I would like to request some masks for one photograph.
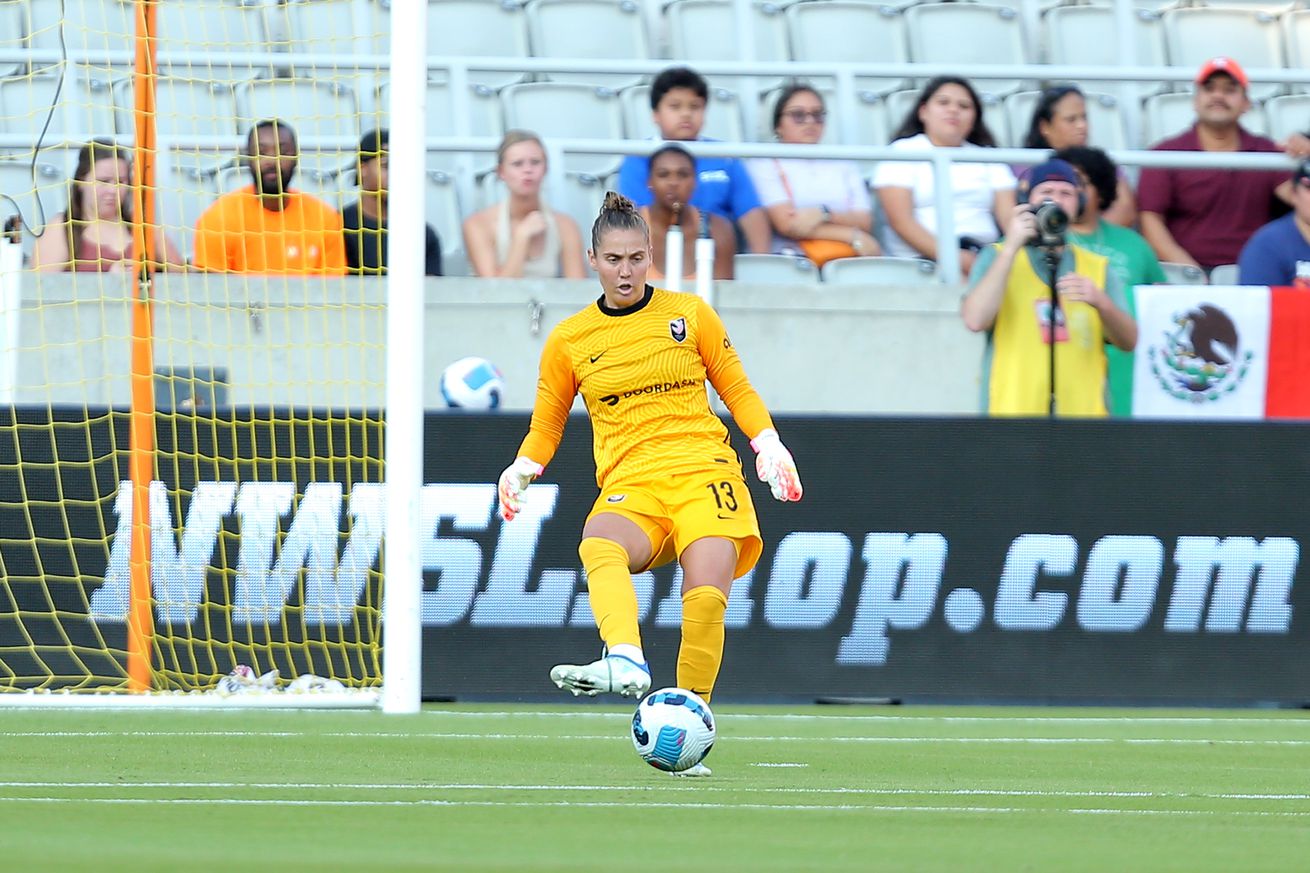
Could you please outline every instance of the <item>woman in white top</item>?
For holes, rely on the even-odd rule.
[[[800,254],[799,240],[823,239],[849,243],[857,255],[870,256],[881,254],[881,249],[871,233],[873,219],[869,192],[856,162],[847,160],[792,158],[762,158],[748,160],[747,166],[758,195],[768,214],[773,230],[772,252]],[[772,118],[775,137],[780,143],[817,144],[823,137],[827,114],[822,96],[810,86],[798,83],[783,89],[775,104]]]
[[[937,222],[932,164],[924,162],[881,161],[872,180],[888,223],[887,255],[937,259]],[[946,76],[931,80],[893,138],[892,149],[922,150],[934,147],[995,147],[994,139],[981,118],[980,101],[974,88],[963,78]],[[999,239],[999,223],[1013,212],[1016,180],[1010,168],[1001,163],[977,163],[953,162],[949,171],[953,192],[955,236],[959,239],[962,272],[967,276],[979,249]]]
[[[508,198],[468,216],[463,225],[465,248],[474,274],[483,277],[523,278],[582,278],[586,276],[580,232],[575,221],[565,214],[548,208],[540,194],[546,171],[546,154],[540,139],[529,131],[511,130],[506,133],[497,151],[497,174],[508,191]]]

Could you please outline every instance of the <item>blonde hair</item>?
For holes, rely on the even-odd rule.
[[[614,191],[607,191],[598,216],[593,224],[591,233],[592,251],[598,251],[601,237],[610,230],[619,230],[640,229],[649,244],[649,228],[646,222],[630,199]]]
[[[538,135],[531,131],[522,129],[512,129],[507,131],[497,149],[496,155],[498,168],[503,165],[505,154],[508,149],[515,145],[526,142],[534,143],[543,150],[543,156],[545,152],[544,145]]]

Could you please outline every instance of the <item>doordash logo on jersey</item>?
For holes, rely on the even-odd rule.
[[[598,399],[609,406],[616,406],[620,400],[638,396],[666,393],[696,387],[704,384],[694,379],[689,378],[673,381],[655,383],[636,389],[626,390],[619,394],[612,394],[603,396]]]

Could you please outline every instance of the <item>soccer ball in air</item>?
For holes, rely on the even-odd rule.
[[[715,719],[707,703],[695,693],[679,688],[670,687],[651,692],[640,702],[633,717],[631,732],[634,747],[643,760],[661,771],[682,772],[699,763],[709,754],[716,737]]]
[[[441,393],[449,407],[479,410],[497,409],[500,405],[505,386],[502,374],[496,366],[489,361],[478,357],[465,357],[452,363],[443,371],[440,382]]]

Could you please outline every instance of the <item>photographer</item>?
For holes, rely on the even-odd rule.
[[[1106,416],[1106,341],[1126,351],[1135,348],[1137,327],[1128,313],[1121,283],[1108,269],[1107,259],[1064,240],[1070,217],[1081,213],[1083,197],[1074,168],[1064,161],[1053,158],[1025,172],[1018,186],[1018,204],[1008,220],[1004,240],[983,250],[973,268],[960,312],[968,330],[987,333],[990,364],[985,392],[987,412],[992,415],[1039,416],[1050,412],[1052,365],[1055,371],[1055,412],[1065,416]],[[1053,320],[1051,310],[1053,264],[1057,302]]]

